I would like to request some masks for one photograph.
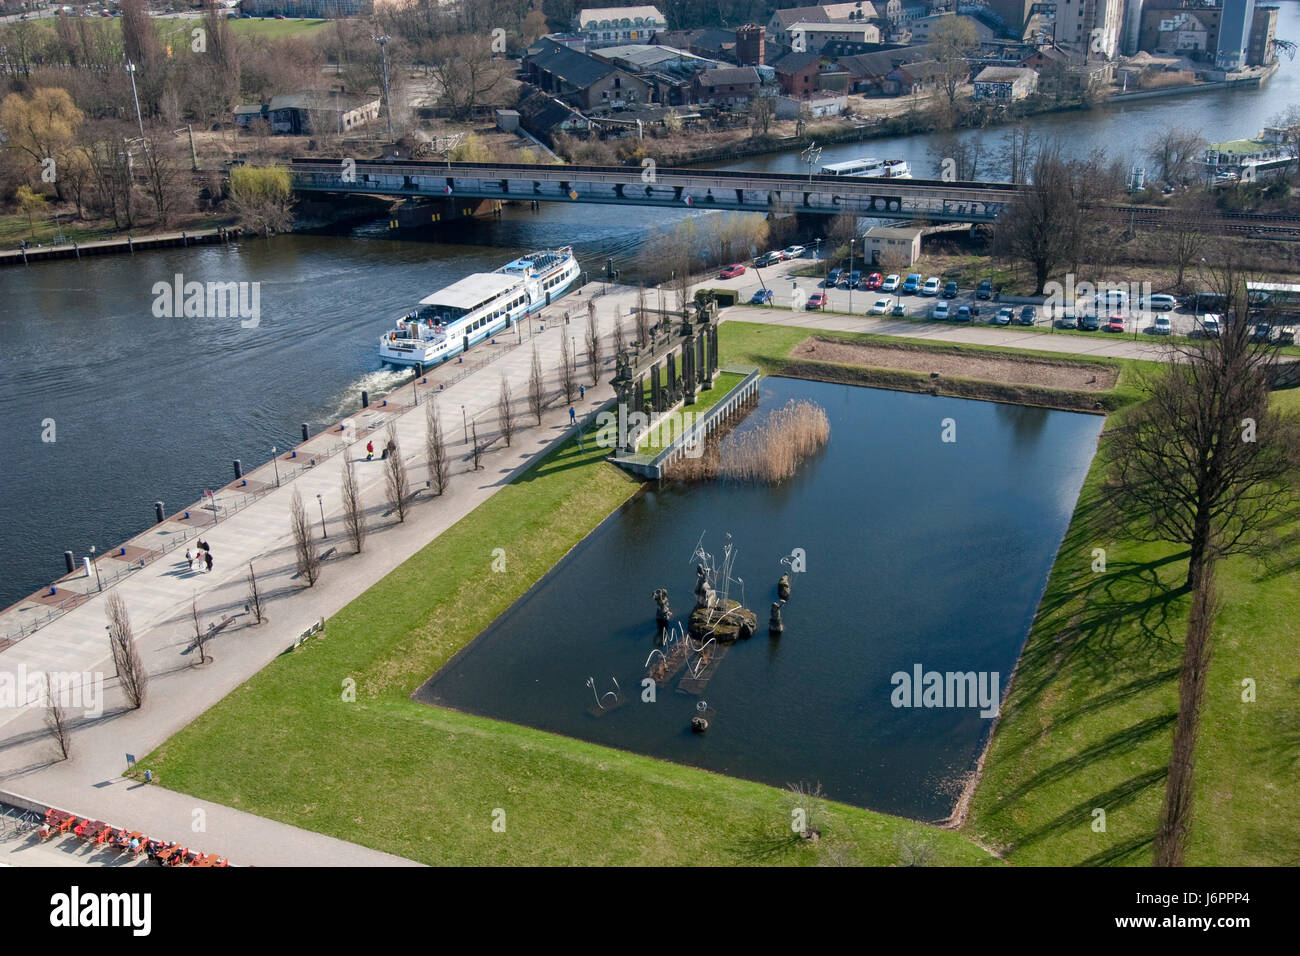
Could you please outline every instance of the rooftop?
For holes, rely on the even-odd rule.
[[[520,275],[508,275],[500,273],[474,273],[420,300],[420,305],[434,305],[469,310],[524,282]]]

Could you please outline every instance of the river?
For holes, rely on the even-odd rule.
[[[317,428],[355,406],[362,387],[378,395],[399,378],[377,364],[377,341],[392,319],[423,295],[472,271],[495,268],[524,249],[572,243],[590,274],[602,271],[606,256],[626,275],[636,275],[638,257],[648,233],[698,211],[543,205],[539,212],[510,207],[498,221],[470,224],[436,237],[393,239],[381,223],[334,235],[294,235],[136,255],[41,263],[0,270],[0,411],[10,457],[0,476],[5,521],[0,526],[0,608],[31,593],[63,573],[63,550],[80,555],[114,546],[149,526],[155,499],[174,509],[198,500],[203,489],[228,482],[234,457],[251,467],[270,458],[270,448],[296,442],[301,421]],[[1284,60],[1278,73],[1261,89],[1196,94],[1033,118],[1033,129],[1076,155],[1101,147],[1136,162],[1152,132],[1172,123],[1200,130],[1211,141],[1251,135],[1300,97],[1300,65]],[[160,319],[152,315],[153,285],[181,274],[186,281],[259,282],[262,318],[257,328],[243,329],[238,320]],[[918,175],[931,174],[938,136],[924,135],[827,147],[822,163],[868,155],[906,158]],[[797,153],[748,158],[734,168],[800,171]],[[1300,1],[1283,0],[1277,35],[1300,41]],[[963,131],[996,147],[1001,131]]]

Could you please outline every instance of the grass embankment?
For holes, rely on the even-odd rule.
[[[719,402],[737,385],[745,378],[742,374],[720,371],[715,375],[712,387],[707,390],[697,392],[696,401],[677,410],[678,415],[693,415],[692,423]],[[655,455],[681,433],[681,427],[669,420],[651,428],[644,439],[638,444],[637,453]]]
[[[862,333],[838,332],[728,320],[720,326],[720,348],[735,360],[758,365],[765,374],[799,377],[833,382],[975,399],[1040,405],[1075,410],[1115,410],[1133,402],[1140,396],[1133,384],[1133,369],[1146,363],[1137,360],[1075,356],[1057,358],[1040,351],[1031,352],[996,346],[939,344],[927,340]],[[860,367],[792,357],[791,350],[811,336],[833,342],[858,343],[891,348],[903,348],[946,355],[982,354],[1040,363],[1051,360],[1082,366],[1104,366],[1118,369],[1117,387],[1103,392],[1076,392],[1031,385],[1017,385],[944,376],[933,380],[927,373],[901,370]]]
[[[790,829],[792,800],[779,789],[626,753],[540,731],[414,703],[407,696],[500,613],[639,486],[603,459],[605,451],[589,440],[584,454],[569,443],[549,455],[328,621],[323,637],[279,658],[142,761],[169,788],[428,863],[619,864],[817,863],[825,860],[893,865],[905,849],[926,845],[932,863],[958,865],[996,862],[965,836],[844,805],[826,804],[819,824],[825,835],[817,845],[796,839]],[[505,548],[507,572],[492,573],[492,548]],[[506,832],[491,829],[496,807],[506,811]],[[356,702],[342,700],[343,683],[356,681]]]
[[[1004,848],[1013,863],[1150,865],[1152,842],[1162,801],[1177,703],[1177,676],[1191,598],[1181,589],[1187,572],[1185,547],[1114,541],[1101,520],[1104,450],[1094,462],[1050,579],[993,741],[966,829],[983,842]],[[1273,571],[1244,556],[1221,561],[1218,575],[1223,607],[1217,619],[1207,701],[1199,740],[1193,831],[1186,858],[1190,865],[1296,865],[1300,860],[1300,802],[1295,800],[1295,778],[1300,766],[1300,661],[1296,656],[1296,623],[1300,616],[1300,554],[1275,554]],[[1300,389],[1274,394],[1277,403],[1300,410]],[[1243,703],[1243,679],[1256,683],[1257,701]],[[1095,548],[1105,548],[1105,572],[1092,571]],[[1096,808],[1105,811],[1105,832],[1093,830]]]

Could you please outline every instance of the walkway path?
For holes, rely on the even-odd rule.
[[[150,676],[149,697],[140,711],[126,708],[114,675],[105,632],[104,594],[97,594],[0,654],[0,673],[79,672],[106,675],[103,716],[79,716],[70,760],[56,760],[40,707],[0,709],[0,788],[72,811],[228,856],[236,864],[392,864],[403,860],[124,777],[127,753],[144,756],[267,664],[317,620],[330,617],[510,481],[540,453],[569,434],[569,412],[558,392],[561,336],[570,336],[579,351],[578,377],[588,388],[579,412],[586,415],[614,396],[608,384],[615,305],[626,313],[629,291],[599,302],[606,380],[593,389],[584,346],[587,293],[568,296],[549,310],[550,320],[532,327],[552,403],[540,427],[523,428],[509,449],[493,447],[479,472],[470,471],[463,423],[477,421],[481,441],[494,433],[501,377],[509,379],[523,424],[533,423],[524,399],[533,354],[529,340],[512,349],[502,348],[490,364],[435,393],[444,433],[454,455],[450,490],[439,500],[425,490],[425,414],[435,380],[421,387],[420,407],[412,407],[409,385],[388,397],[388,405],[351,416],[358,430],[376,418],[394,420],[416,498],[403,524],[387,513],[383,462],[365,462],[365,438],[275,488],[270,464],[250,473],[248,480],[268,483],[274,489],[203,533],[216,559],[212,573],[192,573],[176,551],[155,561],[111,588],[125,600]],[[320,582],[309,589],[296,580],[288,503],[297,488],[319,533],[320,495],[329,536],[323,545],[337,549],[324,562]],[[340,521],[340,487],[344,453],[356,461],[371,533],[362,555],[352,555]],[[209,643],[210,663],[199,665],[193,648],[192,601],[197,605],[202,626],[231,614],[235,621]],[[257,627],[244,611],[248,562],[254,561],[269,621]],[[563,325],[564,308],[572,311],[572,325]],[[384,445],[382,430],[373,436],[377,449]],[[320,440],[338,444],[337,430]]]

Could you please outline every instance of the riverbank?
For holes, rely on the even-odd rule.
[[[240,237],[241,231],[238,227],[219,226],[214,228],[150,233],[141,236],[127,235],[122,237],[54,244],[24,245],[18,249],[0,251],[0,265],[26,265],[32,262],[56,259],[69,259],[112,254],[131,254],[165,248],[229,242]]]

